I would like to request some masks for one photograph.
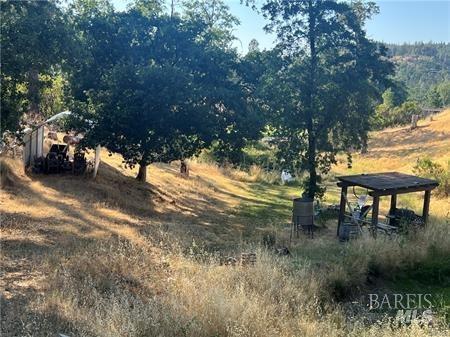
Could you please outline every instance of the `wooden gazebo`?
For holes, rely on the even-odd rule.
[[[341,224],[344,220],[345,208],[348,187],[357,186],[365,188],[369,190],[369,194],[373,199],[371,225],[374,233],[378,223],[379,207],[379,200],[381,196],[391,196],[390,213],[396,211],[397,195],[407,193],[424,191],[423,211],[422,215],[425,225],[428,219],[431,191],[439,185],[437,181],[412,175],[409,175],[396,172],[387,172],[385,173],[363,174],[337,177],[339,181],[337,184],[341,189],[340,209],[337,232],[339,236],[339,231]]]

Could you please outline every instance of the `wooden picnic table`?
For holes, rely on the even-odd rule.
[[[428,220],[431,191],[439,185],[437,181],[412,175],[405,174],[397,172],[387,172],[383,173],[363,174],[337,177],[339,181],[337,184],[341,189],[340,207],[337,234],[344,219],[346,198],[347,198],[347,191],[348,187],[357,186],[370,190],[368,194],[373,197],[372,216],[371,225],[373,234],[375,235],[378,222],[379,204],[379,200],[381,196],[391,196],[390,213],[396,210],[397,195],[401,194],[424,191],[423,211],[422,215],[425,225]]]

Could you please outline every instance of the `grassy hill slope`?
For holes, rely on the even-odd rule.
[[[418,158],[428,157],[442,164],[446,164],[450,157],[450,110],[447,110],[437,115],[433,116],[433,120],[425,119],[419,121],[417,129],[411,130],[407,127],[390,128],[379,132],[370,133],[369,152],[364,155],[355,155],[352,172],[371,172],[379,170],[387,171],[394,170],[411,173],[414,166]],[[344,172],[347,168],[340,166],[333,171],[338,172]]]
[[[291,198],[300,195],[298,187],[267,184],[248,174],[193,162],[189,179],[180,177],[176,165],[153,164],[148,171],[149,184],[140,184],[133,179],[134,171],[123,168],[120,157],[104,153],[99,175],[95,181],[82,177],[30,175],[23,174],[19,160],[3,159],[2,170],[6,185],[1,194],[1,296],[2,333],[6,336],[23,335],[43,336],[65,333],[71,336],[273,336],[337,336],[348,335],[361,336],[444,335],[449,331],[437,321],[433,327],[408,326],[400,327],[354,324],[354,320],[343,302],[359,302],[357,320],[365,316],[364,295],[376,287],[391,287],[392,275],[429,268],[442,271],[430,285],[432,291],[447,291],[444,285],[448,280],[445,267],[450,256],[450,239],[447,212],[450,208],[449,200],[432,198],[430,227],[416,236],[400,241],[362,239],[348,244],[339,244],[335,237],[335,221],[331,220],[311,239],[302,236],[290,245],[292,258],[279,257],[260,247],[262,236],[269,234],[275,237],[277,246],[288,245]],[[333,174],[397,170],[410,173],[417,156],[429,156],[441,162],[450,159],[450,110],[430,121],[422,121],[418,129],[410,132],[406,128],[387,130],[372,135],[368,154],[355,156],[353,168],[349,170],[341,162]],[[223,265],[221,261],[228,256],[237,256],[244,251],[257,251],[257,264],[248,268]],[[401,197],[399,202],[415,209],[421,206],[420,196]],[[336,202],[338,194],[331,179],[326,202]]]

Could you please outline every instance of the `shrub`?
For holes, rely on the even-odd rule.
[[[411,122],[411,116],[416,114],[420,114],[421,110],[419,106],[414,102],[410,101],[406,101],[399,106],[394,107],[383,104],[379,105],[376,109],[376,114],[374,117],[373,124],[375,128],[379,129],[392,126],[403,125],[407,124]]]
[[[422,158],[417,160],[416,166],[414,168],[414,173],[427,178],[433,179],[438,181],[439,185],[436,190],[436,194],[441,196],[448,197],[450,193],[450,161],[447,162],[447,167],[442,166],[438,163],[434,162],[429,158]]]
[[[267,170],[279,169],[280,164],[276,156],[276,149],[272,146],[262,141],[258,141],[247,145],[243,150],[243,162],[239,164],[244,168],[249,168],[253,165],[259,166],[264,168]]]

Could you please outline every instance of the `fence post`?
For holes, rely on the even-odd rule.
[[[416,114],[413,114],[411,117],[411,129],[413,129],[417,128],[418,117],[420,117]]]

